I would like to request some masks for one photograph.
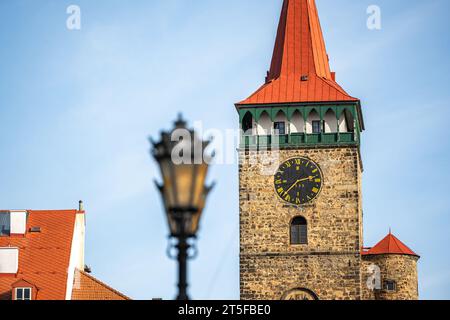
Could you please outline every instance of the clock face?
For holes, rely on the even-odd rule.
[[[281,199],[291,204],[298,205],[305,204],[315,199],[319,195],[322,188],[323,176],[320,168],[316,163],[309,159],[305,158],[295,158],[288,160],[281,165],[275,175],[275,188],[276,192]]]

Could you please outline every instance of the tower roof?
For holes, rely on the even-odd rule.
[[[270,70],[267,75],[266,83],[248,98],[236,104],[239,105],[270,104],[285,103],[308,102],[355,101],[360,101],[350,96],[335,82],[334,75],[330,70],[329,63],[316,5],[314,0],[284,0]]]
[[[363,251],[363,255],[374,255],[391,254],[410,255],[415,256],[419,256],[414,252],[397,238],[391,233],[382,240],[372,248],[365,251]]]

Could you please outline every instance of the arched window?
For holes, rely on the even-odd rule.
[[[333,133],[337,132],[337,127],[338,125],[336,116],[335,112],[331,109],[329,109],[326,113],[324,117],[325,125],[325,133]]]
[[[297,109],[293,114],[290,125],[290,129],[291,133],[304,133],[304,120],[302,115]]]
[[[288,133],[287,130],[287,125],[286,127],[287,120],[286,115],[281,111],[279,111],[275,119],[274,126],[273,128],[275,133],[277,133],[280,135],[285,135]]]
[[[294,289],[287,292],[283,295],[282,300],[319,300],[318,296],[312,291],[308,289],[304,288],[297,288],[299,289]]]
[[[351,113],[347,110],[345,110],[341,115],[339,121],[339,126],[340,132],[344,132],[342,133],[349,132],[353,132],[354,130],[354,119]]]
[[[258,122],[257,128],[258,135],[264,136],[271,135],[272,133],[272,122],[268,113],[264,111],[261,115],[261,116]]]
[[[315,110],[314,110],[309,114],[306,126],[307,133],[310,134],[319,134],[323,132],[323,127],[321,122],[320,117],[317,111]]]
[[[242,123],[242,129],[245,135],[251,135],[253,130],[253,118],[250,112],[247,112],[244,117]]]
[[[308,233],[307,226],[307,222],[305,218],[301,217],[297,217],[292,220],[290,233],[291,231],[291,244],[295,245],[299,245],[306,244],[308,243],[307,231]]]

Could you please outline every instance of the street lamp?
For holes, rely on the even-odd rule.
[[[163,183],[154,182],[161,193],[168,221],[171,239],[179,239],[175,247],[178,251],[177,256],[171,256],[169,251],[169,257],[177,259],[179,264],[179,292],[177,300],[189,300],[187,292],[187,261],[190,257],[188,253],[192,246],[188,240],[196,238],[202,213],[206,203],[206,199],[213,186],[205,186],[208,169],[208,165],[213,157],[205,155],[205,150],[211,141],[203,141],[198,138],[194,131],[187,128],[186,123],[180,115],[171,132],[162,132],[160,141],[155,143],[152,139],[153,148],[152,152],[153,156],[158,163],[161,171]]]

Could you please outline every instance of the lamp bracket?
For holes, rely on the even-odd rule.
[[[178,259],[177,252],[177,244],[174,240],[176,239],[172,237],[170,237],[168,243],[167,249],[166,252],[168,257],[173,260],[177,260]]]
[[[191,260],[196,259],[198,255],[198,250],[197,243],[194,238],[194,241],[191,242],[189,246],[188,253],[188,259]]]
[[[168,257],[173,260],[178,260],[178,243],[175,237],[169,237],[168,245],[166,251]],[[196,240],[195,238],[190,238],[194,240],[188,242],[187,255],[188,253],[187,259],[192,260],[198,257],[198,249],[197,245]]]

